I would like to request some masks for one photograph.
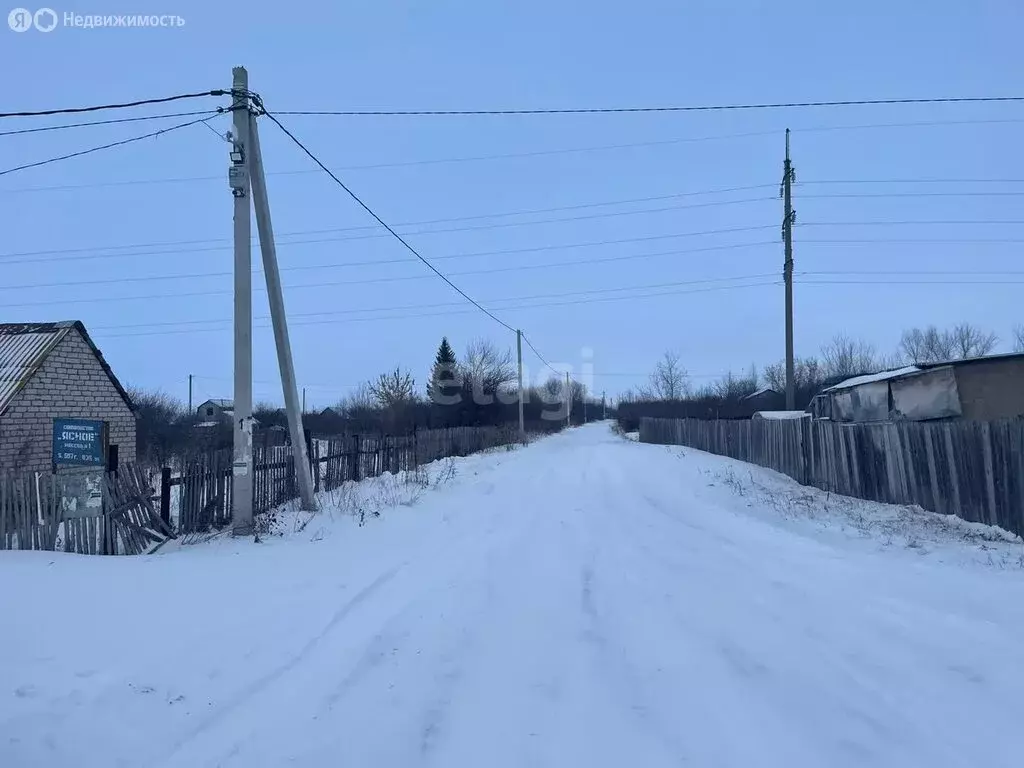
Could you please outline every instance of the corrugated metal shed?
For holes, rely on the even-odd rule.
[[[4,412],[17,394],[31,378],[49,354],[74,326],[73,322],[54,323],[0,324],[0,415]]]

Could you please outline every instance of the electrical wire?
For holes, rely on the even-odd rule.
[[[855,106],[899,105],[1024,102],[1024,96],[996,96],[992,97],[955,97],[876,99],[739,104],[635,107],[585,108],[490,109],[458,110],[282,110],[277,113],[286,116],[489,116],[522,115],[590,114],[684,112],[732,111]]]
[[[507,159],[522,159],[534,157],[672,145],[685,143],[774,136],[780,133],[776,130],[692,137],[680,137],[658,140],[531,151],[379,163],[338,167],[335,171],[353,171],[378,170],[441,164],[476,162]],[[203,176],[129,180],[80,184],[27,187],[0,191],[0,193],[60,191],[79,189],[125,186],[143,184],[180,183],[210,181],[222,181],[222,176],[209,175]],[[994,119],[987,120],[930,121],[794,128],[793,132],[802,134],[833,131],[890,128],[1024,122],[1020,119]],[[288,171],[269,171],[266,175],[301,175],[319,173],[319,168]],[[50,128],[28,130],[50,130]]]
[[[74,158],[152,138],[177,130],[205,122],[219,115],[221,111],[215,111],[207,117],[193,120],[145,134],[67,154],[10,168],[0,171],[0,176],[28,169],[42,166]]]
[[[478,309],[500,325],[511,331],[515,330],[468,295],[424,257],[395,230],[387,224],[335,174],[276,118],[273,114],[267,112],[262,103],[257,102],[263,114],[274,123],[284,133],[311,159],[341,187],[344,191],[410,252],[448,285]]]
[[[589,289],[578,291],[566,291],[490,299],[489,302],[512,302],[614,293],[628,291],[649,290],[750,280],[760,280],[777,277],[776,273],[763,273],[759,274],[665,282],[644,285]],[[461,302],[405,305],[373,308],[351,309],[330,311],[289,313],[289,318],[332,317],[366,313],[387,312],[399,310],[413,310],[436,309],[462,306]],[[163,321],[152,323],[132,323],[131,328],[157,327],[190,325],[204,325],[233,322],[232,318],[219,318],[173,321]],[[107,330],[125,327],[122,324],[110,326],[90,326],[90,330]],[[254,319],[267,320],[272,316],[266,315]]]
[[[166,97],[152,98],[128,102],[108,104],[83,107],[54,109],[38,111],[27,111],[4,113],[0,113],[0,118],[50,116],[64,114],[77,114],[108,110],[131,108],[141,106],[167,103],[182,100],[207,97],[217,97],[231,95],[231,90],[216,89],[209,91],[181,94]]]
[[[596,259],[555,262],[532,265],[510,266],[452,273],[456,276],[480,275],[565,267],[586,267],[595,264],[724,250],[778,245],[777,241],[763,241],[751,243],[728,244],[701,248],[615,256]],[[149,301],[172,298],[230,295],[233,290],[207,290],[117,297],[102,297],[54,299],[39,302],[5,303],[6,308],[77,304],[103,303],[107,304],[128,301],[145,300]],[[284,286],[290,291],[300,289],[345,286],[356,284],[383,283],[430,279],[430,275],[419,274],[412,276],[374,278],[364,281],[322,281]],[[364,262],[334,265],[317,265],[308,269],[394,263],[385,260],[376,262]],[[282,270],[301,270],[307,267],[283,267]],[[415,259],[404,259],[395,261],[415,264]],[[216,275],[225,278],[233,273],[223,272]],[[254,292],[264,292],[264,288],[254,286]],[[68,283],[69,287],[77,283]]]
[[[749,288],[777,286],[782,282],[778,280],[738,285],[714,286],[683,290],[672,290],[634,296],[604,296],[593,298],[505,307],[506,310],[513,310],[568,306],[628,300],[653,298]],[[295,326],[319,325],[334,325],[359,322],[377,322],[391,320],[401,320],[418,319],[466,314],[474,314],[478,311],[474,308],[431,313],[353,318],[343,321],[332,320],[326,321],[309,321],[294,323]],[[107,335],[104,338],[118,338],[204,332],[223,332],[231,328],[202,328]],[[255,326],[261,329],[271,329],[271,325]]]
[[[0,137],[5,136],[19,135],[95,126],[137,122],[185,117],[191,117],[210,114],[210,109],[201,111],[196,111],[134,117],[82,122],[6,131],[0,131]]]
[[[207,252],[213,250],[229,250],[234,246],[226,245],[217,247],[182,250],[180,246],[231,242],[224,238],[215,239],[84,247],[0,254],[0,263],[6,264],[88,260],[156,255],[171,253]],[[736,200],[679,205],[627,211],[616,211],[575,216],[516,222],[505,222],[473,226],[406,232],[405,235],[429,235],[570,222],[634,215],[641,215],[751,203],[776,201],[774,196]],[[300,240],[278,243],[284,245],[329,242],[340,242],[387,237],[386,233],[375,233],[370,234],[310,240]],[[293,237],[309,234],[353,232],[376,228],[365,226],[358,226],[280,233],[279,237]],[[92,253],[97,250],[115,250],[139,248],[148,248],[175,247],[170,251],[143,251],[114,254]],[[52,254],[85,254],[80,256],[42,259],[30,258],[13,259],[41,256]],[[428,224],[480,219],[486,216],[434,220]],[[521,212],[491,214],[495,217],[535,214],[542,211]],[[399,227],[414,226],[416,222],[394,225]],[[610,203],[599,203],[589,207],[614,204]],[[253,242],[259,241],[254,235]],[[578,208],[588,206],[572,206]]]

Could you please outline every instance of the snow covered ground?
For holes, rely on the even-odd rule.
[[[916,511],[827,496],[766,470],[686,449],[638,444],[595,424],[540,440],[527,448],[436,463],[425,475],[377,478],[328,499],[317,517],[285,510],[261,544],[224,538],[139,558],[106,558],[45,553],[0,552],[0,767],[394,766],[644,766],[830,766],[1016,766],[1024,660],[1024,545],[1006,534]]]

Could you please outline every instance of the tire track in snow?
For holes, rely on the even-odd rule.
[[[164,764],[175,757],[180,750],[229,717],[241,706],[250,701],[294,669],[319,647],[324,640],[347,617],[370,597],[395,578],[408,563],[404,563],[386,571],[360,590],[337,610],[325,626],[303,646],[300,651],[283,664],[244,687],[216,712],[201,722],[199,726],[183,739],[179,740],[169,754],[164,757],[160,764]]]

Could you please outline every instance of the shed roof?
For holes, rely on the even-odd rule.
[[[847,389],[871,383],[886,381],[922,372],[922,368],[913,365],[895,369],[849,378],[821,391],[824,392],[829,392]]]
[[[77,330],[89,347],[126,404],[135,413],[135,408],[129,396],[116,377],[80,321],[63,321],[46,323],[0,323],[0,415],[4,412],[16,396],[35,374],[48,356],[72,330]]]
[[[805,411],[797,411],[779,410],[777,411],[758,411],[753,414],[753,418],[760,418],[768,420],[787,420],[807,418],[811,415]]]

